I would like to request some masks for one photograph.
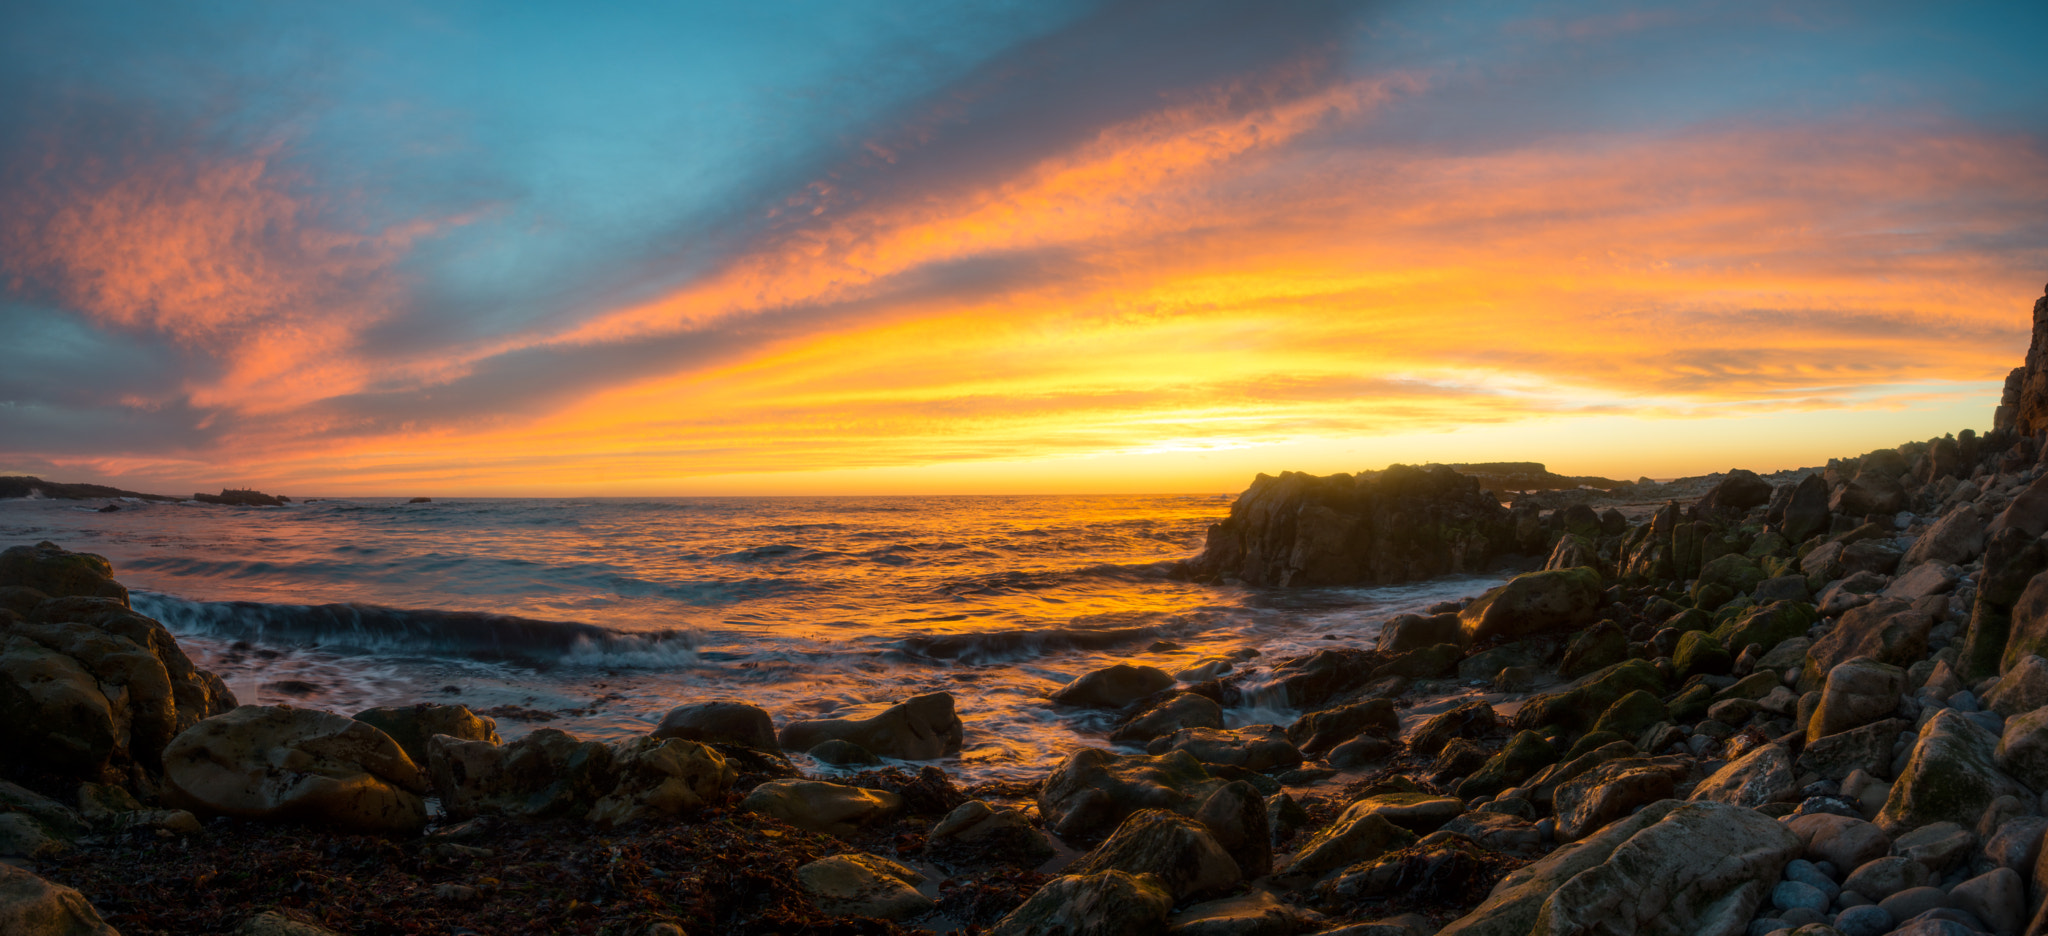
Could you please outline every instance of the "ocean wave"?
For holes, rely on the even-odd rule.
[[[176,634],[191,634],[279,647],[317,647],[328,651],[456,657],[518,663],[539,668],[563,665],[661,669],[695,662],[698,638],[688,631],[626,633],[583,622],[543,620],[491,613],[429,609],[401,609],[362,604],[289,605],[241,601],[203,602],[135,591],[130,598],[136,610],[155,618]]]
[[[909,655],[931,659],[949,659],[972,663],[1011,661],[1070,650],[1099,650],[1158,638],[1170,632],[1170,628],[1163,624],[1105,628],[1077,628],[1065,627],[916,635],[900,639],[895,645],[898,650]]]

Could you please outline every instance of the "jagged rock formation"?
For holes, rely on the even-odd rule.
[[[1994,430],[2013,430],[2022,435],[2033,435],[2048,428],[2048,293],[2035,301],[2032,316],[2032,337],[2024,365],[2011,371],[2006,381],[2000,404],[1995,412]]]
[[[1621,486],[1624,482],[1596,476],[1565,476],[1550,472],[1545,464],[1530,462],[1493,462],[1489,463],[1455,463],[1447,466],[1460,474],[1479,480],[1482,486],[1496,492],[1516,492],[1566,490],[1588,487],[1605,490]]]
[[[1441,465],[1422,468],[1396,465],[1383,471],[1320,477],[1291,471],[1276,477],[1261,474],[1233,505],[1228,520],[1210,527],[1204,552],[1184,566],[1183,574],[1200,582],[1234,581],[1261,586],[1389,585],[1453,573],[1483,570],[1494,555],[1514,550],[1508,511],[1475,480]]]

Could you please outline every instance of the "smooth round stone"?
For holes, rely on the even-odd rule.
[[[1838,915],[1833,925],[1845,936],[1880,936],[1892,930],[1892,919],[1890,914],[1878,906],[1866,904],[1849,908]]]
[[[1960,712],[1966,713],[1974,713],[1981,710],[1981,706],[1973,693],[1967,689],[1956,692],[1948,700],[1948,706]]]
[[[1965,714],[1965,717],[1975,720],[1994,735],[2002,735],[2004,728],[2004,718],[1995,711],[1980,711]]]
[[[1824,914],[1832,899],[1818,887],[1796,880],[1787,880],[1779,883],[1772,891],[1772,899],[1773,905],[1785,911],[1803,908]],[[1780,914],[1780,919],[1788,919],[1784,914]]]
[[[1796,908],[1779,914],[1779,919],[1794,928],[1815,924],[1824,924],[1827,920],[1825,913],[1807,908]]]
[[[1860,892],[1849,890],[1843,890],[1836,898],[1836,905],[1844,909],[1860,906],[1874,906],[1875,902]]]
[[[1906,889],[1879,902],[1879,906],[1897,920],[1908,920],[1926,911],[1947,908],[1949,904],[1949,895],[1938,887],[1923,886]]]
[[[1823,875],[1827,877],[1830,881],[1838,880],[1840,872],[1831,861],[1821,860],[1823,861],[1812,862],[1813,866]]]
[[[1791,931],[1783,921],[1775,918],[1760,918],[1752,921],[1747,930],[1747,936],[1770,936],[1775,933]]]
[[[1811,886],[1822,893],[1830,903],[1840,892],[1840,886],[1814,864],[1804,859],[1795,859],[1786,866],[1784,877],[1788,882],[1795,882]]]

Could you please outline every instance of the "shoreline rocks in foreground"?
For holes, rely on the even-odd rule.
[[[506,744],[490,722],[458,706],[418,705],[346,716],[284,706],[238,706],[217,679],[193,669],[161,626],[131,611],[104,560],[45,544],[0,552],[1,853],[23,869],[0,872],[0,923],[44,913],[52,932],[442,932],[917,932],[926,923],[1006,934],[1461,936],[1665,933],[1765,936],[2037,934],[2048,930],[2048,433],[2022,434],[2033,354],[1998,429],[1888,448],[1776,481],[1734,470],[1695,500],[1667,503],[1638,521],[1580,503],[1550,511],[1503,507],[1448,469],[1398,469],[1363,478],[1261,477],[1189,568],[1200,579],[1274,585],[1394,580],[1474,567],[1508,551],[1548,557],[1542,567],[1476,597],[1389,620],[1373,647],[1334,645],[1294,659],[1222,659],[1178,673],[1125,664],[1080,676],[1045,700],[1056,712],[1110,712],[1106,746],[1077,749],[1039,783],[959,788],[936,766],[805,776],[784,750],[851,767],[942,759],[957,754],[975,713],[943,692],[781,725],[743,700],[681,706],[647,737],[607,744],[544,728]],[[1222,715],[1255,698],[1300,712],[1288,725],[1227,725]]]

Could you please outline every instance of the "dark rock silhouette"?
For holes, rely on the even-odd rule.
[[[282,506],[290,501],[288,497],[267,495],[251,489],[223,489],[220,495],[212,495],[197,493],[192,496],[194,500],[204,503],[234,506]]]
[[[2024,365],[2012,370],[2007,378],[2000,405],[1994,415],[1994,430],[2014,430],[2021,436],[2031,436],[2048,428],[2048,293],[2034,303],[2032,318],[2032,337]]]

